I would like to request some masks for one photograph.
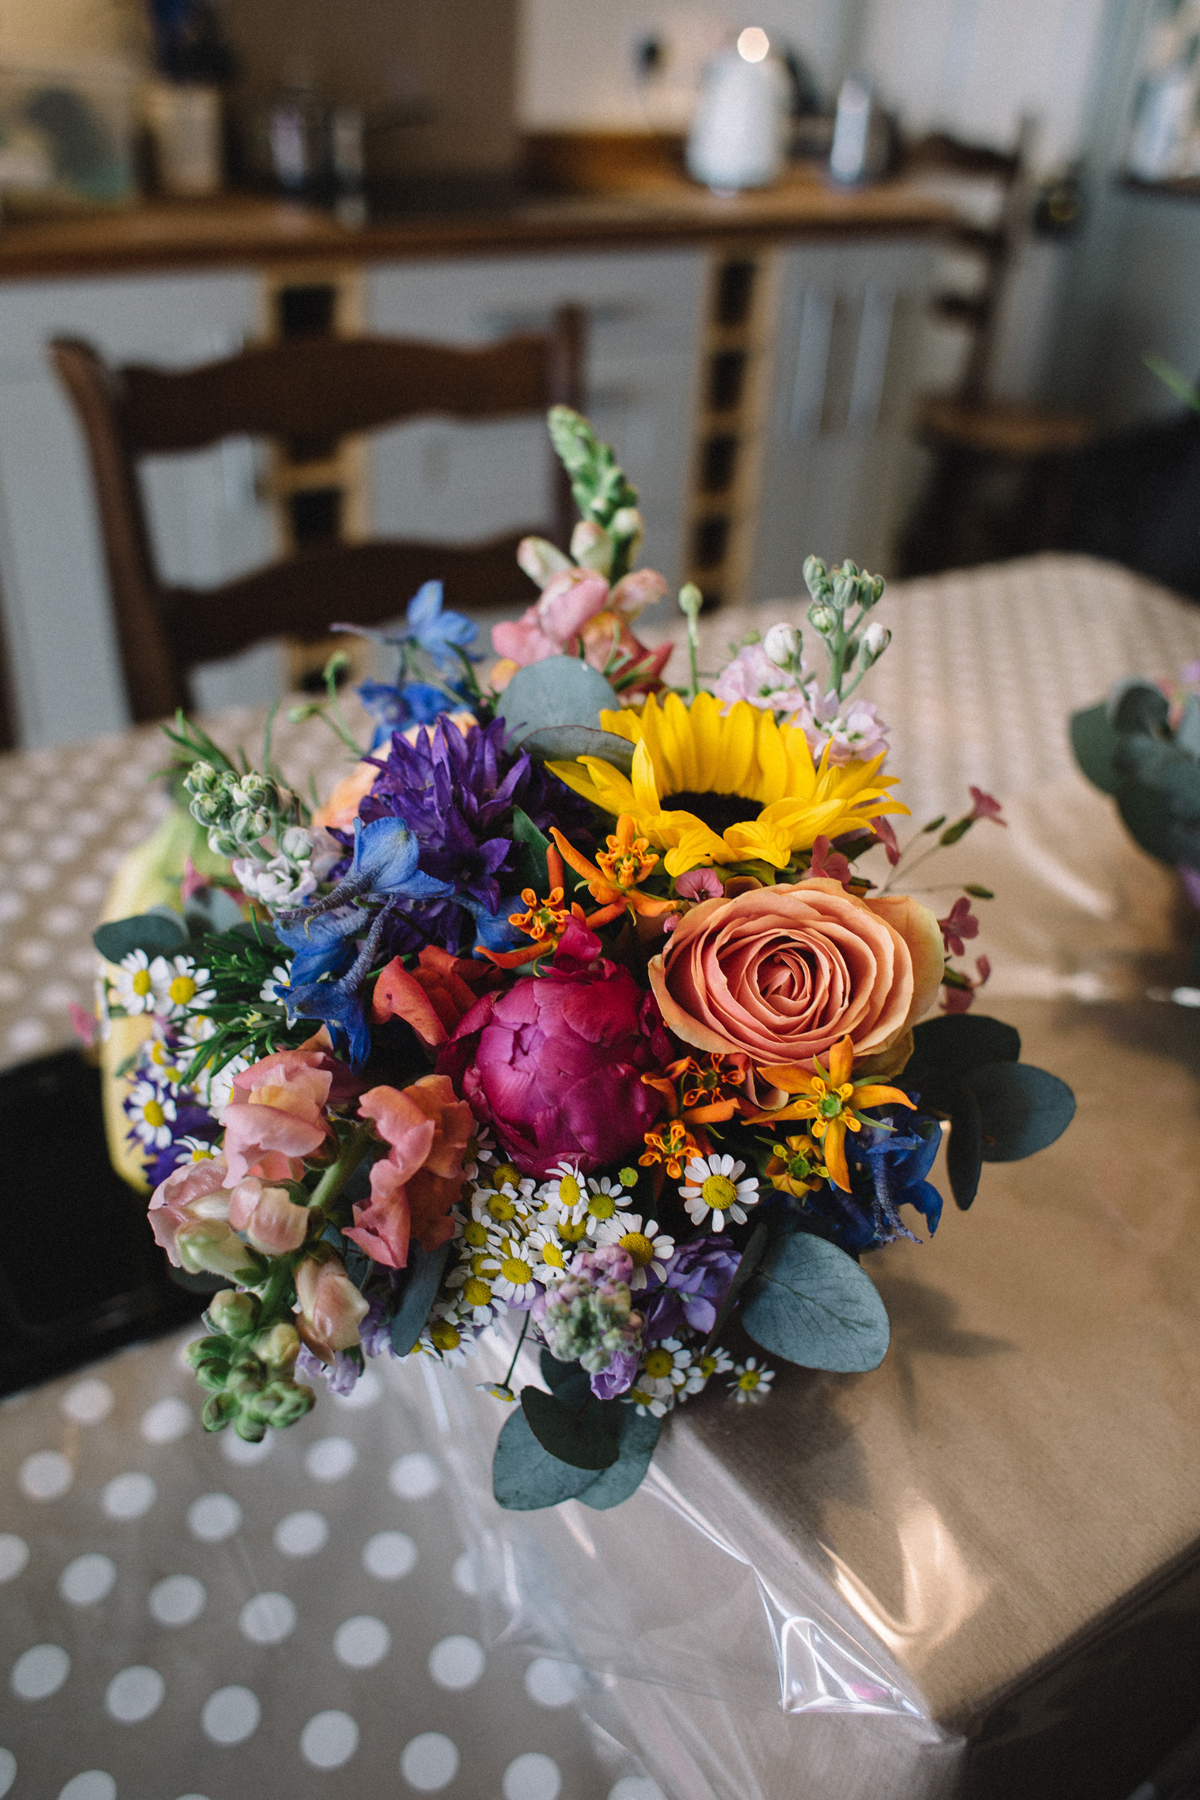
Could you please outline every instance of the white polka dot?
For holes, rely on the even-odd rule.
[[[424,1732],[415,1737],[405,1746],[400,1759],[400,1771],[409,1786],[424,1792],[437,1791],[447,1786],[454,1778],[458,1770],[460,1760],[457,1748],[453,1741],[442,1733]]]
[[[336,1404],[344,1408],[353,1410],[364,1409],[376,1403],[383,1393],[383,1387],[378,1375],[373,1371],[368,1369],[363,1372],[353,1388],[347,1394],[336,1394],[332,1396]]]
[[[140,1421],[140,1432],[144,1440],[152,1444],[165,1444],[175,1441],[187,1433],[193,1422],[193,1411],[183,1400],[176,1397],[167,1397],[149,1407]]]
[[[148,1605],[152,1617],[161,1625],[175,1627],[189,1624],[199,1617],[206,1603],[206,1589],[197,1578],[183,1573],[160,1580],[150,1591]]]
[[[415,1500],[427,1497],[437,1490],[441,1483],[441,1477],[437,1465],[429,1455],[417,1451],[401,1457],[392,1466],[389,1473],[389,1484],[396,1495],[404,1499]]]
[[[387,1654],[391,1643],[391,1633],[383,1622],[371,1616],[356,1616],[344,1622],[335,1632],[333,1642],[335,1656],[345,1666],[358,1669],[375,1667]]]
[[[104,884],[96,875],[84,875],[73,882],[69,890],[69,897],[80,905],[91,906],[104,897]]]
[[[357,1460],[357,1450],[350,1440],[340,1437],[329,1437],[317,1441],[308,1450],[304,1459],[305,1470],[312,1479],[324,1482],[330,1482],[342,1479],[353,1469]]]
[[[64,1395],[61,1402],[61,1410],[72,1421],[79,1424],[92,1424],[101,1422],[111,1411],[114,1404],[114,1395],[107,1383],[97,1378],[89,1378],[74,1384]]]
[[[561,1791],[562,1783],[560,1771],[553,1759],[541,1753],[529,1752],[515,1758],[506,1768],[502,1782],[503,1800],[556,1800]]]
[[[43,1644],[30,1648],[19,1657],[13,1667],[10,1679],[11,1689],[15,1696],[24,1700],[38,1700],[56,1693],[67,1679],[71,1664],[70,1658],[65,1649],[53,1644]]]
[[[47,1027],[41,1020],[33,1019],[20,1020],[10,1031],[7,1040],[8,1049],[15,1056],[27,1056],[46,1048],[50,1042],[50,1033]]]
[[[455,1691],[464,1690],[475,1685],[483,1674],[486,1663],[484,1651],[477,1641],[468,1636],[456,1635],[445,1638],[435,1645],[428,1658],[428,1670],[433,1681],[443,1688]]]
[[[619,1779],[609,1791],[607,1800],[665,1800],[661,1790],[655,1782],[648,1777],[627,1776]]]
[[[235,1465],[244,1467],[256,1465],[268,1456],[272,1448],[272,1440],[270,1433],[258,1442],[249,1442],[238,1437],[234,1431],[227,1429],[221,1433],[220,1440],[221,1451],[227,1460]]]
[[[0,895],[0,922],[8,923],[13,921],[21,916],[25,909],[25,903],[16,893],[8,892]]]
[[[202,1709],[201,1720],[204,1733],[214,1742],[227,1746],[242,1742],[252,1735],[261,1720],[261,1706],[253,1692],[244,1686],[233,1685],[219,1689],[210,1696]]]
[[[31,892],[41,892],[47,890],[55,883],[56,877],[55,873],[49,866],[38,863],[29,863],[21,866],[16,875],[17,880],[21,886]],[[114,869],[122,859],[120,851],[105,852],[105,860],[109,860],[110,870]]]
[[[221,1542],[233,1535],[239,1529],[242,1518],[242,1508],[232,1497],[222,1493],[212,1493],[200,1497],[190,1505],[187,1515],[187,1525],[193,1536],[205,1542]]]
[[[105,1709],[115,1721],[122,1723],[138,1723],[150,1717],[160,1707],[165,1691],[164,1678],[154,1669],[146,1666],[136,1665],[122,1670],[110,1681],[105,1694]]]
[[[328,1541],[330,1530],[327,1520],[320,1513],[310,1510],[301,1510],[287,1516],[277,1524],[274,1534],[274,1544],[281,1554],[291,1557],[307,1557],[318,1553]]]
[[[9,1581],[21,1574],[29,1561],[30,1552],[27,1543],[16,1534],[0,1533],[0,1584]]]
[[[358,1746],[359,1732],[356,1722],[349,1714],[338,1710],[330,1710],[319,1713],[309,1720],[301,1733],[300,1746],[303,1757],[312,1766],[322,1769],[339,1768],[353,1756]]]
[[[157,1496],[157,1486],[150,1476],[140,1472],[129,1472],[111,1480],[104,1488],[102,1496],[102,1508],[109,1517],[121,1520],[130,1520],[142,1517],[153,1505]]]
[[[111,1592],[117,1578],[116,1564],[107,1556],[96,1552],[79,1556],[67,1564],[59,1577],[58,1588],[60,1596],[70,1604],[80,1607],[96,1604]]]
[[[265,1592],[256,1596],[243,1607],[239,1617],[239,1627],[245,1637],[258,1644],[273,1644],[281,1642],[291,1634],[297,1622],[296,1608],[288,1597],[278,1592]]]
[[[64,936],[75,931],[81,923],[80,915],[74,908],[60,905],[49,909],[42,916],[42,927],[54,936]]]
[[[45,968],[54,958],[54,948],[47,940],[29,939],[15,945],[11,953],[18,964],[27,969],[34,970]]]
[[[58,1451],[42,1451],[29,1456],[21,1465],[18,1476],[19,1487],[29,1499],[41,1501],[56,1499],[69,1490],[74,1480],[74,1469],[69,1460]]]
[[[58,1800],[116,1800],[117,1786],[113,1777],[105,1771],[91,1770],[75,1776],[59,1791]]]
[[[407,1574],[416,1564],[418,1553],[414,1541],[406,1534],[396,1531],[383,1531],[372,1536],[364,1547],[362,1555],[363,1566],[368,1573],[381,1580],[396,1580]]]
[[[0,1748],[0,1800],[9,1792],[17,1772],[17,1764],[16,1759],[12,1752],[4,1748]]]
[[[472,1597],[479,1596],[479,1585],[475,1565],[475,1559],[470,1551],[465,1551],[455,1560],[452,1570],[452,1580],[460,1592]]]
[[[531,1662],[525,1673],[524,1684],[529,1697],[537,1704],[548,1707],[558,1707],[570,1704],[576,1700],[583,1684],[583,1672],[577,1665],[556,1661],[550,1658],[540,1657]]]
[[[207,1796],[196,1794],[187,1794],[189,1795],[180,1796],[178,1800],[207,1800]]]

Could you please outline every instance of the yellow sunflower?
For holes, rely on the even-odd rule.
[[[641,710],[603,711],[601,726],[635,745],[630,778],[602,759],[587,755],[574,762],[551,762],[547,766],[571,788],[605,812],[632,817],[636,833],[665,854],[664,867],[673,878],[700,865],[763,861],[780,870],[821,835],[831,838],[865,827],[878,815],[909,810],[887,793],[896,778],[879,774],[884,758],[833,765],[826,750],[815,765],[802,729],[777,723],[771,713],[738,700],[723,714],[720,700],[701,692],[689,705],[672,692],[661,705],[652,695]]]

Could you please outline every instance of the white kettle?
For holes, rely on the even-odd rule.
[[[784,161],[792,87],[783,64],[771,52],[766,32],[751,26],[740,34],[736,46],[718,54],[706,68],[687,147],[687,169],[694,179],[714,189],[724,191],[767,186],[778,177]]]

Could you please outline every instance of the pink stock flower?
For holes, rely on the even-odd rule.
[[[323,1030],[298,1049],[273,1053],[235,1077],[231,1099],[225,1110],[224,1152],[228,1167],[226,1185],[232,1187],[251,1174],[268,1181],[300,1178],[304,1159],[319,1150],[330,1131],[326,1108],[332,1104],[343,1104],[359,1090],[349,1070],[328,1053],[329,1037]]]
[[[966,977],[966,987],[947,985],[944,990],[940,1011],[944,1014],[957,1014],[965,1012],[972,1006],[976,991],[987,983],[991,972],[989,960],[986,956],[980,956],[976,961],[977,980],[972,982]]]
[[[1002,810],[1001,803],[977,787],[969,786],[969,792],[972,803],[972,809],[969,816],[972,821],[988,819],[1006,828],[1008,823],[1000,816]]]
[[[698,902],[708,898],[723,896],[724,888],[720,878],[712,868],[699,868],[687,872],[675,881],[675,893],[683,899]],[[680,916],[677,912],[664,915],[661,922],[665,933],[669,935],[678,926]]]
[[[311,1217],[307,1208],[292,1201],[286,1189],[276,1186],[266,1186],[256,1177],[247,1177],[235,1186],[229,1196],[229,1224],[237,1231],[243,1234],[252,1247],[266,1255],[281,1255],[300,1248],[304,1243]]]
[[[351,1349],[360,1343],[359,1324],[368,1312],[368,1302],[347,1276],[341,1258],[331,1255],[323,1259],[308,1257],[296,1270],[295,1283],[300,1309],[296,1324],[300,1338],[307,1348],[325,1364],[334,1365],[338,1352]]]
[[[814,759],[818,759],[828,746],[829,762],[842,767],[852,760],[870,761],[888,752],[887,728],[880,719],[876,705],[852,698],[843,705],[834,694],[807,696],[789,723],[803,729]]]
[[[475,1125],[469,1105],[458,1098],[448,1077],[430,1074],[402,1091],[382,1085],[361,1096],[359,1115],[372,1121],[379,1135],[389,1146],[388,1154],[371,1167],[371,1201],[354,1206],[354,1225],[344,1233],[375,1261],[394,1268],[406,1267],[411,1237],[427,1251],[435,1250],[454,1234],[450,1209],[461,1193],[464,1156]]]
[[[762,643],[744,646],[724,668],[714,686],[714,693],[725,705],[725,710],[738,700],[744,700],[761,709],[792,714],[807,706],[809,701],[805,671],[795,675],[783,669],[768,656]]]
[[[949,954],[960,956],[964,954],[964,941],[976,938],[979,931],[979,920],[971,911],[970,899],[964,895],[955,902],[946,918],[938,920],[946,950]]]
[[[633,1154],[661,1109],[662,1096],[641,1082],[641,1074],[661,1067],[672,1055],[654,1003],[638,986],[629,971],[606,960],[584,962],[564,952],[561,944],[552,967],[536,979],[521,979],[504,993],[485,995],[462,1021],[438,1061],[470,1102],[476,1117],[492,1126],[506,1154],[523,1173],[545,1178],[564,1156],[588,1172]]]

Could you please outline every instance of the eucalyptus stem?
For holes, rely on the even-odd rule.
[[[505,1388],[509,1387],[524,1340],[527,1333],[530,1320],[529,1312],[525,1312],[521,1329],[510,1363],[502,1384]]]

